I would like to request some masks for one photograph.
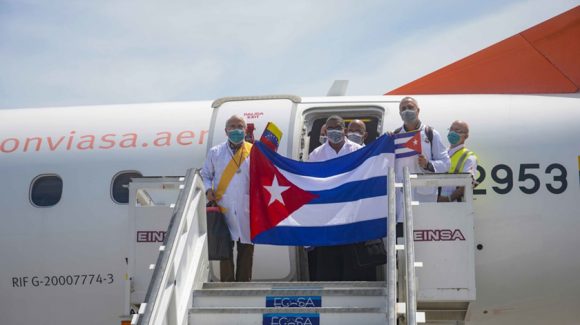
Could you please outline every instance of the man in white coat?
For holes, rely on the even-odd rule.
[[[237,259],[235,273],[233,259],[220,261],[220,280],[226,282],[239,281],[237,282],[251,281],[254,248],[250,238],[249,205],[249,155],[251,148],[251,143],[244,141],[246,127],[246,123],[242,116],[233,115],[226,121],[225,130],[228,140],[210,149],[201,172],[206,190],[206,197],[208,201],[216,201],[224,214],[231,236],[232,241],[236,243],[237,249]]]
[[[440,134],[432,128],[422,123],[419,118],[420,108],[418,103],[413,97],[404,97],[399,104],[399,112],[404,124],[393,132],[396,134],[420,131],[422,153],[418,155],[404,158],[397,158],[395,163],[396,181],[402,184],[404,176],[404,167],[409,167],[410,174],[425,173],[445,173],[449,170],[450,164],[450,159],[446,148],[442,141]],[[437,187],[420,187],[412,191],[412,200],[422,202],[437,202]],[[403,220],[403,211],[404,207],[403,202],[402,190],[397,191],[397,237],[402,237],[403,230],[402,226]]]
[[[346,245],[324,246],[315,248],[309,254],[309,262],[314,262],[316,265],[309,265],[310,270],[310,274],[314,276],[314,281],[361,281],[365,274],[354,267],[353,253],[352,255],[353,244]],[[325,123],[327,130],[327,141],[311,152],[308,158],[308,162],[316,162],[325,161],[345,155],[358,150],[362,146],[347,139],[345,132],[345,122],[341,117],[334,115],[328,118]],[[368,272],[374,271],[369,269]]]

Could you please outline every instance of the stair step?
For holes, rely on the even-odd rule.
[[[385,324],[386,318],[384,311],[379,308],[356,308],[332,307],[310,308],[217,308],[192,308],[189,312],[189,320],[190,324],[238,324],[242,325],[249,324],[356,324]]]
[[[346,287],[367,288],[371,287],[376,288],[386,288],[386,282],[382,281],[343,281],[339,282],[204,282],[202,289],[209,289],[228,288],[232,289],[237,288],[292,288],[297,287],[308,288],[312,287],[319,288],[342,288]]]
[[[386,304],[386,296],[342,295],[336,296],[328,295],[312,295],[314,294],[301,295],[271,294],[273,295],[251,296],[232,296],[228,297],[222,296],[194,296],[193,303],[194,307],[250,307],[259,308],[268,306],[279,307],[308,307],[312,308],[317,307],[364,307],[383,308]]]
[[[386,303],[386,294],[385,289],[373,287],[347,287],[335,286],[322,288],[314,285],[303,286],[299,284],[288,285],[288,283],[277,283],[273,285],[269,284],[257,286],[237,286],[233,288],[221,285],[210,289],[193,290],[193,307],[250,307],[259,308],[268,306],[279,307],[375,307],[384,307]]]
[[[385,289],[369,288],[331,288],[333,289],[322,288],[318,289],[314,288],[287,288],[269,289],[265,288],[263,289],[214,289],[208,290],[202,289],[193,291],[194,297],[207,296],[222,296],[226,297],[253,296],[280,295],[301,295],[305,296],[312,295],[324,295],[347,296],[385,296]]]

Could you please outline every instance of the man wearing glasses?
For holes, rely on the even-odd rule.
[[[448,152],[451,162],[449,173],[471,173],[474,184],[474,187],[476,185],[475,180],[477,169],[477,155],[465,147],[465,142],[469,135],[469,127],[467,123],[463,121],[457,120],[452,123],[447,136],[450,146]],[[443,187],[440,195],[438,199],[439,202],[448,202],[461,201],[464,193],[464,187]]]

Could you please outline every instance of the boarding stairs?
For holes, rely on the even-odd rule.
[[[197,171],[189,169],[185,177],[136,179],[130,184],[130,215],[132,231],[146,239],[147,229],[166,229],[163,243],[132,244],[132,249],[127,278],[126,314],[132,313],[131,324],[325,324],[463,324],[470,302],[475,300],[475,285],[473,251],[473,213],[471,205],[471,178],[465,175],[410,175],[407,171],[404,184],[395,184],[393,170],[389,176],[389,215],[388,235],[385,241],[390,263],[380,272],[386,281],[366,282],[304,282],[298,270],[294,278],[281,281],[256,281],[244,283],[218,283],[211,262],[207,260],[207,242],[204,187]],[[465,204],[413,203],[410,193],[411,187],[452,185],[466,185]],[[401,191],[405,198],[406,239],[395,246],[394,239],[395,191]],[[461,230],[461,241],[450,240],[456,229]],[[413,234],[413,226],[421,232]],[[449,254],[441,253],[442,246]]]
[[[384,282],[273,282],[230,283],[211,282],[203,285],[202,289],[193,291],[193,307],[189,312],[189,324],[357,324],[385,324],[385,308],[386,300],[384,286]]]

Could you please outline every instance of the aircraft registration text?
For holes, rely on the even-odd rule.
[[[24,288],[25,287],[38,287],[45,286],[43,287],[58,286],[80,286],[106,284],[111,284],[114,282],[114,278],[113,274],[109,273],[104,275],[99,274],[65,275],[39,276],[34,276],[12,277],[12,287]]]

